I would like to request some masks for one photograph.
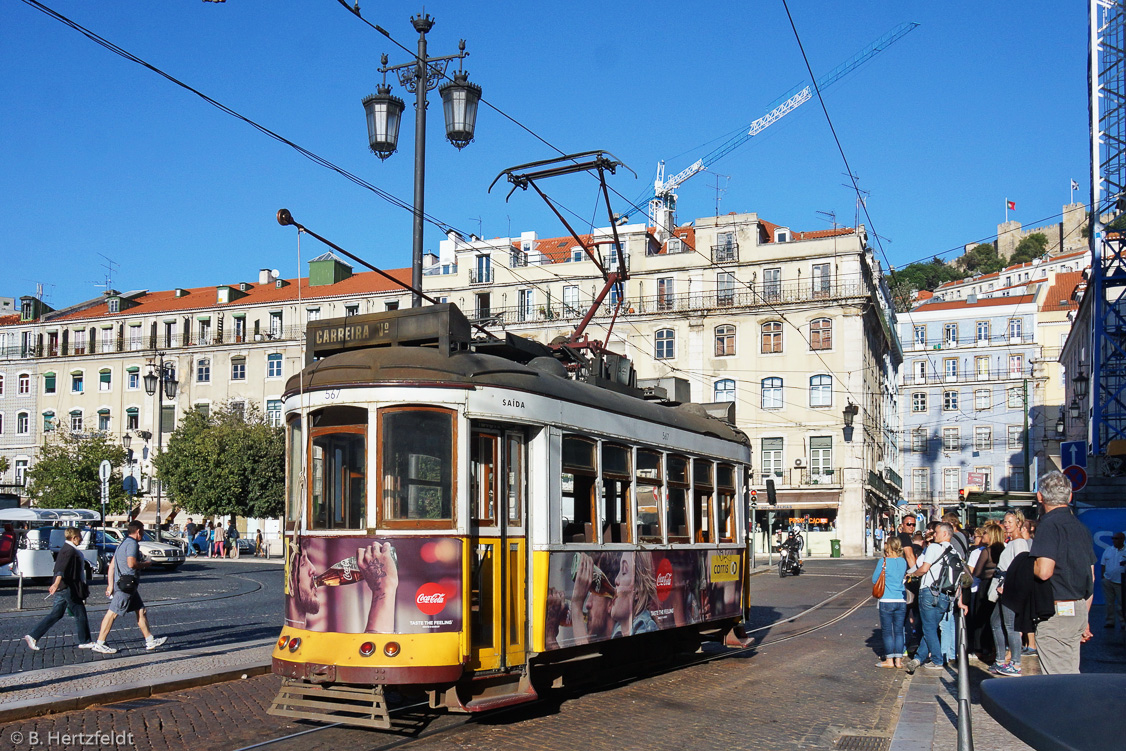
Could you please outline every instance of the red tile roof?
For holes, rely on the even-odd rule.
[[[994,272],[977,276],[967,277],[944,283],[938,286],[938,290],[952,286],[956,286],[967,283],[975,283],[980,281],[999,277],[999,275],[1008,272],[1016,271],[1031,267],[1034,263],[1030,261],[1006,267],[999,272]],[[1075,252],[1049,257],[1047,262],[1054,262],[1076,258],[1088,254],[1088,251],[1079,251]]]
[[[1082,271],[1058,273],[1055,278],[1055,283],[1046,291],[1041,311],[1046,312],[1057,311],[1078,310],[1079,302],[1075,293],[1077,289],[1084,281]]]
[[[951,310],[961,308],[968,308],[975,309],[984,307],[1014,305],[1031,302],[1035,299],[1035,295],[1016,296],[988,298],[980,297],[972,304],[966,300],[960,300],[944,302],[926,302],[914,308],[912,312],[921,312],[941,310]]]
[[[286,284],[279,288],[273,283],[262,285],[254,283],[235,301],[221,305],[217,303],[216,286],[199,287],[186,290],[188,294],[177,298],[175,289],[144,293],[131,300],[132,304],[119,313],[110,313],[104,300],[94,306],[51,318],[49,322],[110,318],[150,314],[163,314],[220,308],[232,310],[254,305],[297,303],[299,290],[301,302],[310,302],[329,297],[342,297],[405,290],[375,272],[360,272],[342,281],[329,285],[308,286],[308,279],[285,280]],[[411,268],[390,270],[386,273],[409,285],[411,278]],[[238,283],[229,286],[237,291]]]
[[[0,316],[0,326],[15,325],[20,322],[20,314],[12,314]]]

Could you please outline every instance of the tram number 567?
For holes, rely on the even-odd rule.
[[[332,402],[338,400],[341,394],[341,390],[337,389],[332,389],[323,391],[324,401],[328,402]]]

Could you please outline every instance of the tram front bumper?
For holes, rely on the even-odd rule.
[[[456,632],[428,634],[367,634],[323,633],[286,628],[272,654],[272,672],[283,677],[317,684],[340,683],[373,685],[444,684],[458,680],[464,672],[463,659],[460,650],[460,634]],[[392,643],[398,647],[392,657],[385,653],[385,648]],[[297,647],[291,648],[296,639]]]

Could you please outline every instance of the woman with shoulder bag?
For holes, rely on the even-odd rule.
[[[1000,524],[991,520],[983,526],[983,541],[985,545],[974,569],[974,577],[979,583],[974,599],[974,615],[972,621],[973,651],[983,662],[991,663],[998,647],[996,629],[992,628],[995,601],[989,599],[988,594],[994,583],[997,570],[997,563],[1004,549],[1004,530]],[[1003,649],[1004,641],[999,645]]]
[[[878,668],[902,668],[905,651],[904,630],[907,607],[904,584],[904,579],[907,569],[906,561],[903,556],[902,544],[897,537],[891,536],[885,542],[883,548],[884,556],[877,565],[872,576],[875,597],[880,577],[884,580],[883,591],[879,596],[878,604],[885,659],[877,664]]]

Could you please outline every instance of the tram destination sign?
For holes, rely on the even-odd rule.
[[[471,339],[470,323],[455,305],[445,304],[418,308],[343,317],[310,322],[306,330],[308,362],[349,350],[374,347],[399,346],[436,346],[446,353]]]

